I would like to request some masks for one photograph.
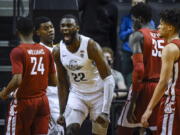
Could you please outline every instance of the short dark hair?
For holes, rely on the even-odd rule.
[[[51,21],[49,18],[44,16],[40,16],[40,17],[35,18],[34,23],[35,27],[35,30],[38,30],[39,29],[41,24],[44,23]]]
[[[64,15],[61,19],[61,20],[65,18],[73,18],[75,21],[77,25],[79,25],[79,21],[77,17],[75,15],[69,14]],[[60,20],[60,22],[61,22],[61,21]]]
[[[180,10],[174,9],[167,9],[162,11],[161,10],[160,17],[163,22],[164,20],[164,22],[169,24],[175,27],[177,31],[177,33],[180,29]]]
[[[16,28],[18,31],[19,32],[24,35],[27,36],[33,32],[33,28],[34,28],[32,19],[31,19],[28,17],[22,17],[18,18],[16,26]]]
[[[151,7],[147,4],[140,2],[142,3],[139,3],[136,5],[132,7],[130,12],[133,16],[137,18],[141,17],[145,23],[147,23],[151,21],[152,17],[152,11]]]
[[[110,53],[110,54],[113,58],[114,54],[114,53],[112,49],[108,47],[104,47],[102,48],[103,52],[103,53],[107,53],[105,52]]]

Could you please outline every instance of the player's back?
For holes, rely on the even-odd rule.
[[[21,50],[22,66],[23,71],[22,76],[22,82],[19,88],[18,87],[17,95],[16,93],[17,98],[29,98],[42,96],[45,94],[48,83],[48,78],[51,65],[52,56],[51,55],[48,49],[38,44],[22,44],[15,48]]]
[[[164,48],[165,44],[165,43],[164,39],[160,38],[158,33],[157,30],[152,30],[147,28],[143,28],[139,30],[143,35],[144,36],[143,53],[144,71],[144,78],[142,79],[147,80],[158,81],[160,76],[161,65],[161,61],[162,49]]]

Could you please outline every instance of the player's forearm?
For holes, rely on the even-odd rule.
[[[62,87],[65,85],[61,86],[58,88],[58,93],[59,97],[58,95],[59,99],[60,111],[61,116],[65,111],[65,110],[67,102],[68,95],[69,91],[67,87]]]
[[[149,110],[153,110],[158,103],[162,97],[164,95],[167,84],[165,82],[161,81],[160,81],[157,86],[154,92],[150,102],[147,108]]]
[[[115,85],[114,79],[112,75],[109,76],[104,79],[104,100],[102,110],[103,113],[109,114],[111,103],[113,98],[113,94]]]
[[[10,82],[9,82],[7,86],[4,90],[6,94],[7,95],[8,95],[12,92],[18,88],[22,80],[20,75],[14,75]]]

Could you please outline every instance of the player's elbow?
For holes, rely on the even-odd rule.
[[[14,84],[15,87],[19,87],[21,85],[22,81],[22,74],[17,74],[13,76],[13,80]]]
[[[48,82],[48,86],[57,86],[57,80],[56,73],[52,73],[49,75]]]

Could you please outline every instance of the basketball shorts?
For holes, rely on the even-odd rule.
[[[173,96],[165,96],[161,99],[160,110],[159,108],[158,119],[158,123],[157,121],[158,127],[158,131],[157,135],[179,135],[180,127],[179,128],[180,122],[180,96],[175,96],[175,95]]]
[[[103,101],[103,93],[104,92],[100,91],[96,93],[90,94],[82,94],[76,93],[71,91],[69,94],[68,100],[64,116],[65,116],[66,124],[66,126],[68,126],[73,123],[78,123],[81,125],[88,115],[89,114],[92,121],[92,133],[102,135],[106,135],[108,127],[104,128],[99,124],[95,122],[95,121],[98,116],[102,111]]]
[[[143,84],[145,85],[141,91],[136,103],[135,115],[137,119],[138,123],[129,123],[127,119],[127,115],[130,105],[131,94],[132,90],[129,92],[127,101],[124,106],[119,119],[118,121],[118,125],[131,128],[140,127],[142,127],[141,122],[140,124],[141,118],[147,107],[150,101],[154,91],[157,84],[156,82],[147,82]],[[158,106],[160,105],[157,105],[152,114],[149,120],[149,124],[150,124],[149,128],[153,131],[157,130],[156,122],[157,120]]]
[[[15,99],[11,102],[10,107],[9,113],[7,126],[7,130],[6,135],[34,135],[41,134],[46,135],[48,132],[48,127],[50,112],[48,100],[46,95],[45,95],[41,97],[32,98],[28,99]]]
[[[49,103],[50,109],[50,117],[49,128],[48,135],[64,135],[64,130],[62,126],[58,124],[57,125],[57,120],[59,116],[60,112],[59,105],[59,101],[58,96],[57,87],[48,86],[47,89],[47,95]]]

